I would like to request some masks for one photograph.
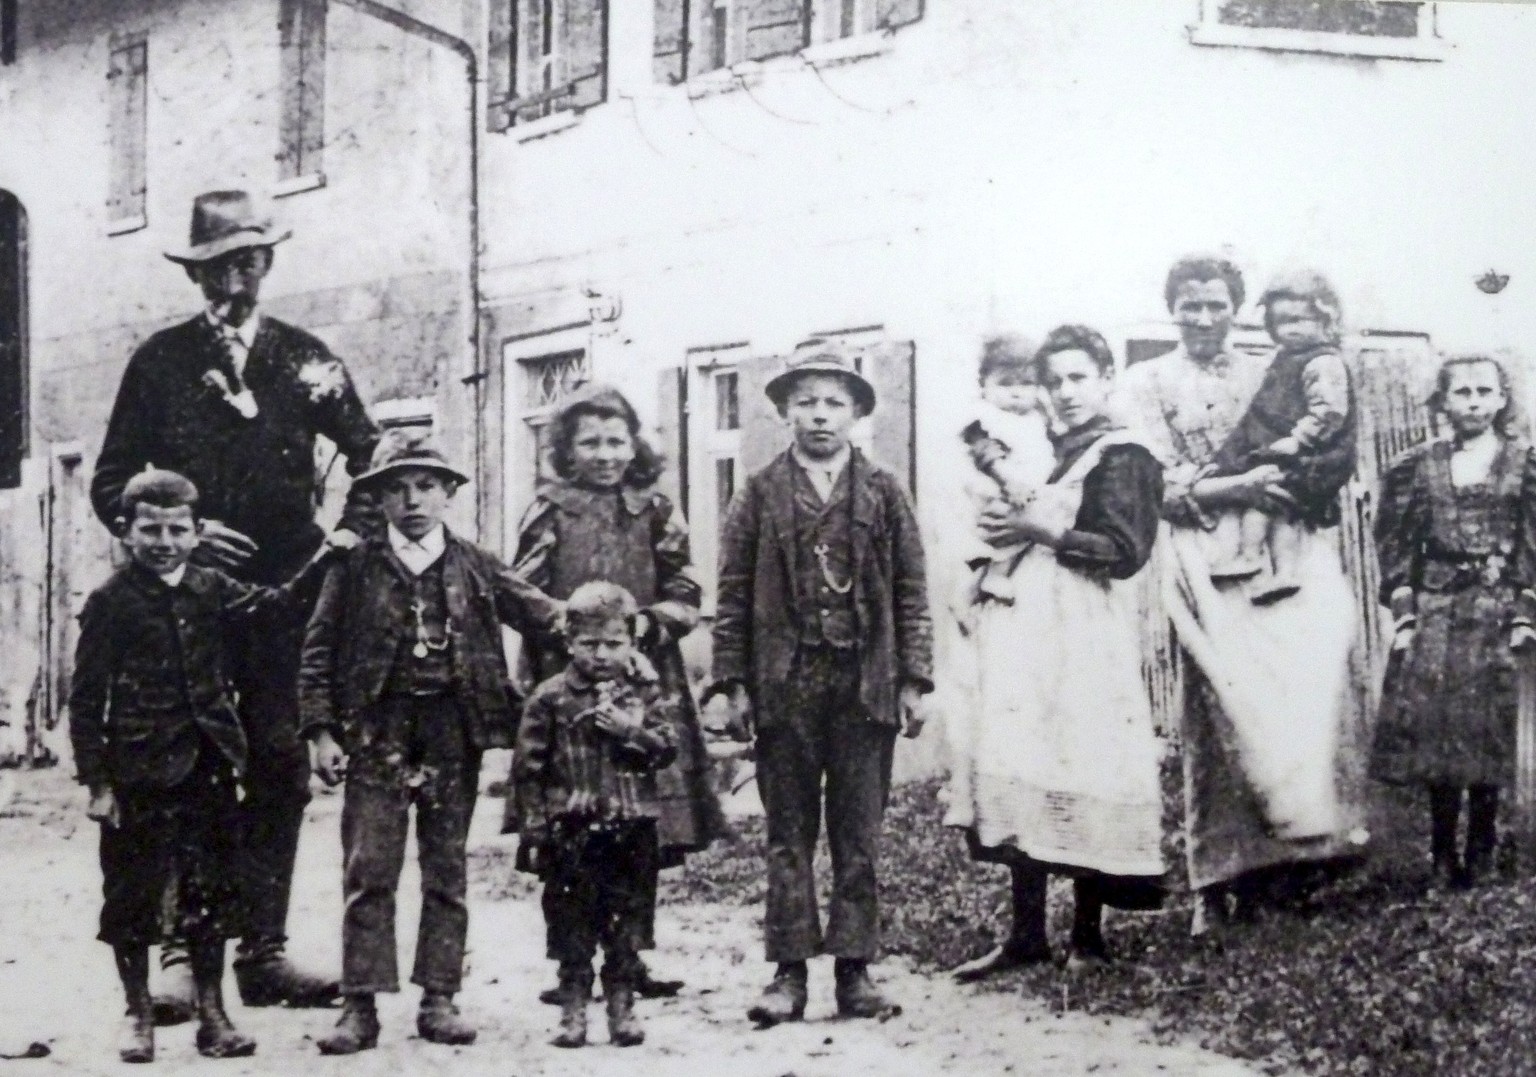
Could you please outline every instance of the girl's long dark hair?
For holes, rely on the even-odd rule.
[[[635,454],[622,479],[623,485],[638,488],[649,487],[660,478],[664,469],[664,460],[642,434],[638,415],[626,397],[614,387],[593,384],[583,388],[556,414],[551,424],[550,447],[550,463],[557,475],[568,481],[574,477],[572,450],[575,435],[581,416],[592,416],[602,419],[616,418],[623,421],[634,442]]]

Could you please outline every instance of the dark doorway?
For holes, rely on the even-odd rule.
[[[18,199],[8,191],[0,191],[0,488],[14,488],[20,485],[22,460],[26,454],[28,441],[27,377],[28,371],[27,278],[27,232],[25,211]]]

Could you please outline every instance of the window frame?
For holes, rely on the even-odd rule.
[[[717,588],[716,571],[720,533],[726,514],[719,487],[720,466],[728,461],[733,469],[733,489],[739,491],[746,478],[741,465],[742,422],[740,373],[742,365],[754,358],[748,341],[689,348],[683,365],[689,380],[688,398],[690,403],[686,413],[689,481],[688,516],[694,562],[704,569],[700,574],[703,591],[702,613],[713,616]],[[737,403],[736,426],[728,429],[720,428],[717,396],[719,380],[728,376],[736,378]]]
[[[927,16],[927,0],[916,0],[916,16],[890,26],[878,24],[881,0],[798,0],[806,32],[800,47],[755,58],[746,50],[746,31],[730,15],[722,38],[719,24],[711,16],[709,40],[704,40],[703,9],[733,11],[741,0],[691,0],[684,5],[681,38],[679,42],[681,78],[656,82],[709,88],[714,82],[728,88],[740,85],[742,69],[751,70],[788,62],[796,68],[804,62],[832,64],[882,55],[890,50],[890,34],[922,21]],[[653,46],[653,69],[658,58]]]
[[[1449,46],[1440,35],[1438,4],[1427,0],[1419,6],[1419,33],[1413,38],[1268,27],[1243,27],[1221,22],[1219,17],[1223,0],[1200,0],[1197,21],[1188,27],[1190,42],[1196,46],[1245,48],[1266,51],[1319,54],[1364,59],[1392,59],[1421,62],[1438,62],[1445,60]]]
[[[329,0],[280,0],[279,21],[282,89],[278,153],[279,175],[274,197],[281,197],[326,186],[323,168],[326,144],[325,127]]]
[[[551,48],[542,61],[550,65],[565,63],[570,44],[564,21],[565,4],[582,0],[493,0],[488,36],[488,76],[487,127],[493,132],[509,132],[528,140],[574,125],[583,113],[609,101],[612,71],[611,11],[614,0],[590,0],[602,23],[598,63],[591,76],[570,77],[569,70],[565,82],[536,90],[524,84],[529,75],[522,51],[526,5],[537,3],[545,6],[549,22],[544,31]],[[595,100],[577,104],[566,103],[564,99],[575,96],[577,85],[589,77],[601,80]],[[539,115],[519,117],[529,109],[540,109]]]
[[[503,376],[503,428],[501,442],[503,517],[508,523],[503,534],[506,557],[515,555],[517,525],[543,478],[540,430],[549,424],[569,393],[538,403],[531,402],[529,391],[541,363],[580,352],[583,378],[571,386],[571,390],[594,377],[595,348],[589,324],[568,329],[503,339],[500,351]]]

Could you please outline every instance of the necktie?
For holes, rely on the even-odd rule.
[[[236,328],[226,323],[220,323],[219,328],[220,343],[225,361],[224,371],[229,381],[232,394],[237,395],[245,391],[241,374],[248,351]]]

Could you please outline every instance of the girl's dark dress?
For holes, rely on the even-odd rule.
[[[724,818],[710,780],[710,765],[679,642],[697,624],[701,592],[693,574],[687,530],[667,497],[653,488],[595,489],[560,480],[541,488],[521,524],[514,570],[555,599],[565,601],[579,585],[602,579],[626,587],[657,629],[640,647],[657,671],[663,695],[675,696],[677,757],[672,764],[657,773],[658,834],[662,867],[679,865],[686,853],[701,849],[725,832]],[[533,646],[523,652],[534,685],[563,670],[567,658],[561,651]],[[515,826],[509,801],[508,830]]]
[[[1460,785],[1506,785],[1513,776],[1517,725],[1513,654],[1509,648],[1511,624],[1528,598],[1536,542],[1536,454],[1519,440],[1506,439],[1483,483],[1457,487],[1451,482],[1451,444],[1436,441],[1395,464],[1385,476],[1375,534],[1382,568],[1381,601],[1400,605],[1406,588],[1416,600],[1417,630],[1407,650],[1393,654],[1384,688],[1372,760],[1372,775],[1384,781]]]

